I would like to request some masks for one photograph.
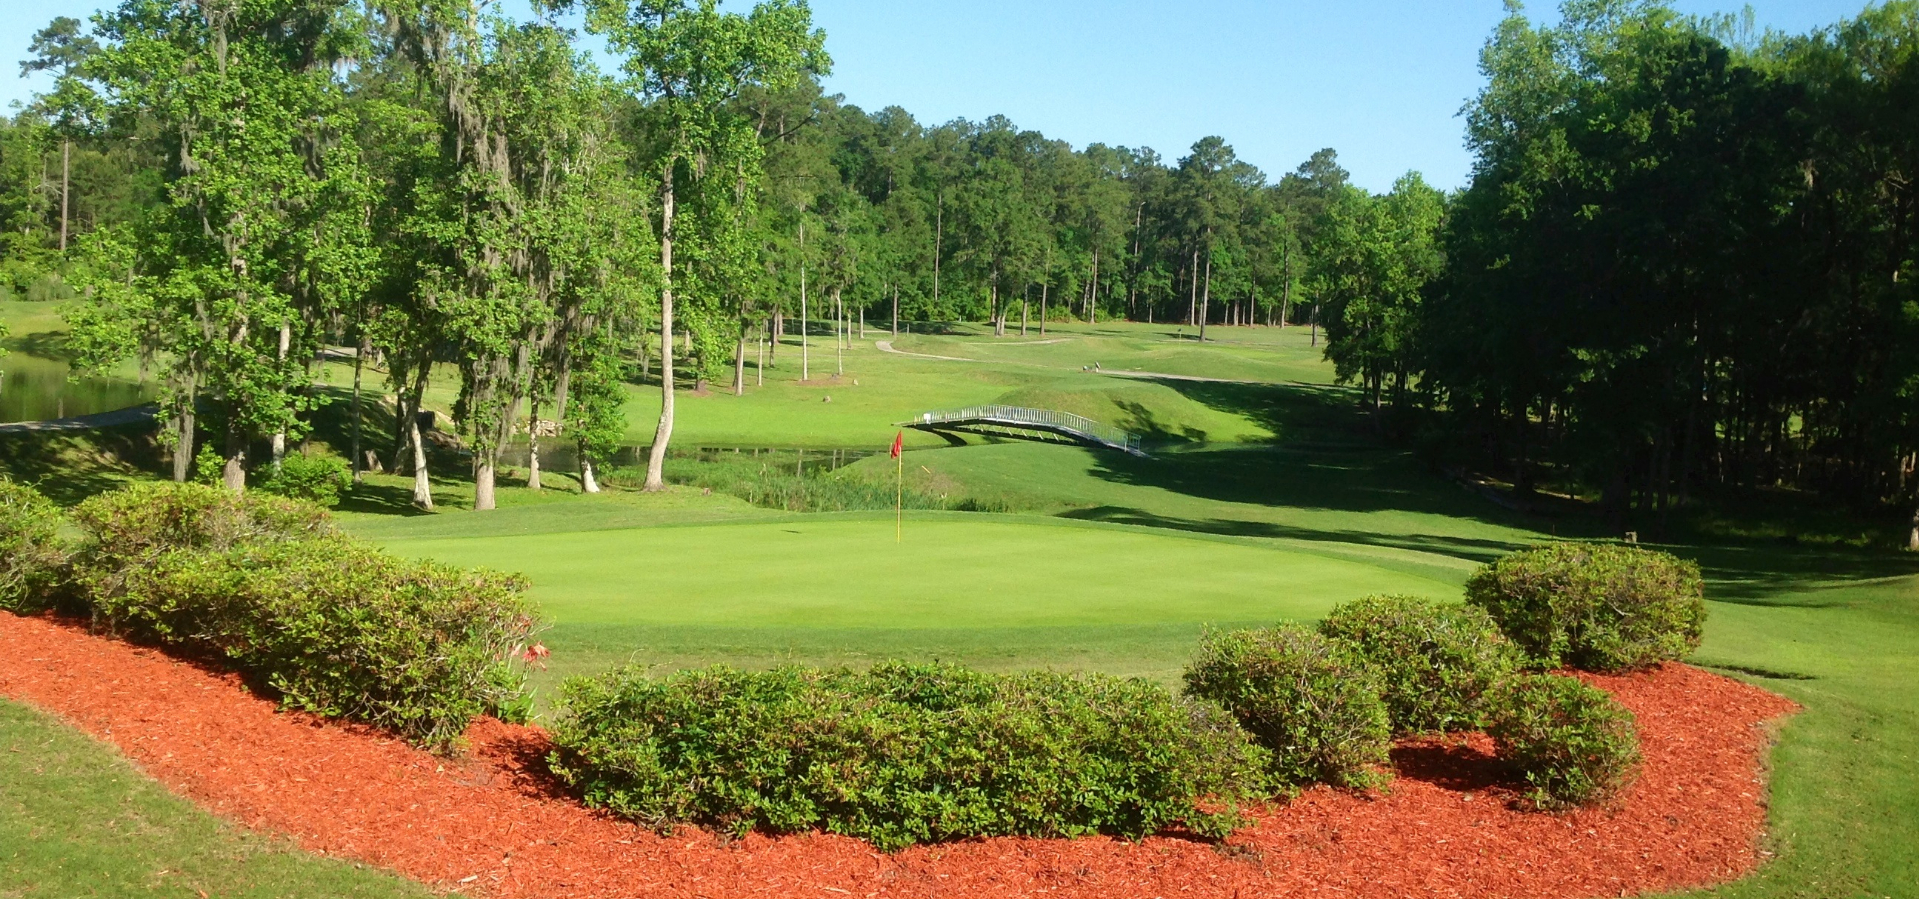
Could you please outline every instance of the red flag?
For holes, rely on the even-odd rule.
[[[903,450],[903,431],[896,433],[896,438],[890,450],[890,457],[898,459],[902,454]]]

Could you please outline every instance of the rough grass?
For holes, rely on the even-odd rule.
[[[389,874],[342,861],[308,855],[287,842],[242,831],[172,794],[140,772],[110,748],[37,711],[0,698],[0,896],[45,899],[98,896],[219,897],[427,897],[435,894],[425,887]]]

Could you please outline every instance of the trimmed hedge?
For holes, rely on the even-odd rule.
[[[1497,755],[1511,765],[1531,787],[1526,797],[1542,809],[1599,803],[1623,790],[1635,778],[1640,761],[1639,742],[1631,713],[1603,691],[1572,678],[1552,675],[1521,675],[1502,684],[1492,696],[1487,732],[1494,740]]]
[[[1484,721],[1484,696],[1519,667],[1521,656],[1485,611],[1479,608],[1407,596],[1371,596],[1335,607],[1319,625],[1320,634],[1350,644],[1380,676],[1382,695],[1394,731],[1400,735],[1478,729]]]
[[[1173,827],[1221,837],[1240,823],[1237,803],[1260,794],[1265,755],[1217,706],[1180,699],[1159,686],[1137,679],[1041,672],[990,675],[951,665],[886,663],[865,671],[789,667],[753,673],[720,666],[653,679],[632,668],[565,683],[553,728],[552,770],[596,806],[658,829],[687,821],[734,831],[796,832],[815,828],[862,838],[888,851],[915,844],[994,835],[1067,836],[1101,833],[1138,837]]]
[[[1318,783],[1354,788],[1376,787],[1389,778],[1381,769],[1389,762],[1389,720],[1378,676],[1350,647],[1296,625],[1287,624],[1272,629],[1208,632],[1184,674],[1187,694],[1224,705],[1270,754],[1270,774],[1274,784],[1288,788]]]
[[[278,693],[286,707],[365,722],[434,749],[455,745],[472,718],[485,713],[522,721],[529,710],[520,661],[539,625],[524,597],[524,578],[395,557],[333,532],[323,511],[305,503],[267,496],[238,496],[207,485],[146,485],[90,499],[74,512],[89,541],[76,557],[74,579],[82,599],[113,628],[223,660]]]
[[[1540,667],[1565,667],[1604,672],[1635,670],[1684,657],[1699,646],[1706,614],[1699,566],[1661,552],[1610,544],[1558,543],[1511,554],[1478,570],[1467,582],[1467,602],[1487,610],[1505,633]]]
[[[68,551],[59,538],[59,530],[63,517],[57,506],[30,487],[0,475],[0,610],[29,613],[52,607],[65,579]]]

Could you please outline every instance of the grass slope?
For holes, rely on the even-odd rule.
[[[0,896],[27,899],[79,899],[83,897],[172,897],[217,896],[226,899],[304,899],[308,897],[429,897],[433,891],[399,877],[340,861],[312,856],[287,843],[241,831],[167,792],[110,748],[37,711],[0,698]]]

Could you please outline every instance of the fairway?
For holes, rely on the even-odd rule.
[[[526,573],[533,581],[532,596],[556,623],[632,626],[715,626],[781,628],[1004,628],[1265,621],[1317,617],[1334,603],[1372,593],[1400,592],[1439,597],[1457,595],[1453,585],[1342,559],[1248,543],[1148,532],[1141,529],[1034,520],[929,517],[907,520],[904,541],[896,544],[891,517],[803,517],[733,524],[486,538],[388,540],[389,549],[405,554]]]

